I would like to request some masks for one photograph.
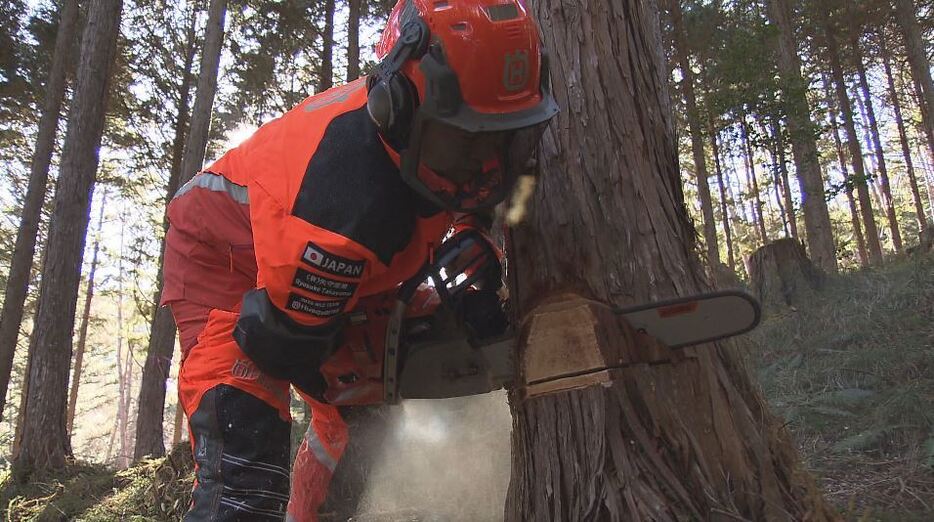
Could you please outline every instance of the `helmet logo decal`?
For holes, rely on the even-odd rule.
[[[520,49],[512,53],[507,53],[504,57],[503,86],[509,92],[514,92],[519,91],[525,88],[528,81],[529,71],[529,51]]]

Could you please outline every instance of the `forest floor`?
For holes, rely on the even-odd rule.
[[[774,410],[794,434],[807,467],[817,476],[827,495],[849,521],[934,521],[934,319],[934,254],[919,258],[893,261],[880,268],[861,270],[832,278],[803,306],[768,312],[765,322],[752,336],[759,381]],[[179,520],[190,498],[191,471],[188,445],[180,445],[167,458],[149,461],[119,473],[99,466],[76,464],[65,473],[23,485],[16,485],[7,475],[0,475],[0,510],[7,521],[158,521]],[[419,520],[415,515],[379,518],[383,520]]]
[[[819,479],[828,498],[851,520],[934,521],[934,254],[921,257],[893,261],[879,268],[861,270],[828,280],[823,288],[803,305],[766,314],[766,322],[751,336],[760,349],[755,350],[759,381],[776,415],[783,417],[794,434],[807,466]]]

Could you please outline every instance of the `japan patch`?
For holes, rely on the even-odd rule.
[[[352,297],[357,287],[357,283],[352,283],[340,281],[317,275],[305,270],[298,268],[293,281],[293,286],[300,289],[327,297],[344,298]]]
[[[309,241],[302,256],[302,260],[312,266],[327,273],[345,277],[358,278],[362,277],[366,261],[364,260],[352,260],[331,253]]]
[[[287,303],[287,308],[291,310],[321,318],[329,318],[338,315],[342,310],[346,302],[345,300],[335,301],[322,301],[313,299],[298,295],[294,293],[290,293]]]

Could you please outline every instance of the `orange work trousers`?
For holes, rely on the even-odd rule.
[[[196,480],[191,507],[184,520],[188,522],[258,520],[286,520],[290,522],[316,522],[319,507],[324,503],[331,478],[348,440],[347,427],[336,408],[299,393],[310,407],[312,418],[295,459],[290,477],[288,462],[290,439],[289,383],[264,374],[243,354],[232,335],[238,316],[236,312],[209,308],[186,301],[177,301],[170,304],[183,340],[183,358],[178,381],[179,400],[189,420],[189,430],[196,469]],[[186,348],[184,341],[194,339],[194,345]],[[201,329],[195,338],[194,329]]]

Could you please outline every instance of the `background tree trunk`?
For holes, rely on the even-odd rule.
[[[719,263],[719,249],[712,203],[708,181],[709,177],[706,162],[706,152],[704,147],[703,130],[694,87],[694,75],[690,61],[690,54],[683,22],[680,0],[668,0],[673,28],[676,52],[682,76],[682,90],[686,105],[695,171],[695,176],[703,219],[703,231],[708,265],[715,268]]]
[[[317,92],[323,92],[333,86],[333,62],[334,28],[335,0],[325,0],[324,6],[325,12],[325,24],[323,34],[321,62],[319,83]]]
[[[36,350],[28,381],[26,414],[21,448],[13,463],[18,473],[65,466],[65,457],[71,453],[65,420],[75,312],[82,256],[89,218],[89,203],[99,159],[98,152],[103,129],[110,74],[114,60],[123,0],[92,0],[84,33],[74,98],[70,113],[48,242],[48,253],[45,260],[36,321]]]
[[[869,259],[865,244],[860,221],[858,208],[853,193],[853,184],[850,176],[842,141],[840,137],[838,119],[836,108],[833,98],[832,87],[825,74],[823,80],[826,101],[829,111],[829,115],[836,153],[843,178],[844,189],[847,197],[854,237],[857,244],[857,250],[861,267],[869,266]]]
[[[718,136],[711,125],[711,141],[720,197],[720,201],[722,220],[727,248],[729,270],[735,273],[735,258],[732,234],[732,228],[730,223],[731,215],[726,195],[725,181],[722,169],[718,140]]]
[[[797,469],[796,457],[786,435],[774,423],[743,368],[727,346],[708,346],[675,354],[662,350],[665,358],[652,365],[622,337],[606,337],[607,348],[624,352],[631,362],[616,370],[619,378],[611,383],[523,400],[521,388],[512,390],[510,400],[513,416],[513,471],[507,499],[506,520],[602,520],[802,519],[825,520],[833,517],[806,475]],[[624,305],[699,291],[708,288],[694,253],[693,231],[684,204],[673,134],[667,126],[661,88],[663,65],[658,52],[660,44],[649,2],[626,0],[585,0],[575,3],[541,0],[532,4],[553,62],[555,95],[564,109],[545,135],[540,162],[543,174],[526,222],[510,231],[509,254],[514,261],[512,296],[521,315],[543,299],[568,290],[608,303]]]
[[[779,71],[782,81],[782,102],[788,118],[788,125],[802,200],[807,242],[812,259],[818,267],[827,272],[834,273],[837,269],[834,241],[817,151],[814,128],[810,114],[810,109],[806,96],[807,84],[801,75],[801,65],[792,24],[792,11],[790,0],[768,0],[768,12],[770,20],[778,29],[778,53]]]
[[[785,203],[782,195],[783,191],[779,166],[778,151],[778,147],[777,143],[773,138],[772,145],[768,150],[772,163],[770,169],[772,176],[772,186],[776,205],[779,210],[783,231],[786,237],[791,237],[791,230],[789,224],[791,222],[785,208]]]
[[[157,277],[157,291],[154,298],[154,309],[146,358],[141,379],[136,428],[134,460],[149,456],[162,456],[165,452],[163,437],[164,409],[167,379],[170,371],[176,340],[175,322],[168,308],[158,306],[164,283],[162,272],[165,248],[164,235],[168,228],[167,214],[163,215],[163,238],[160,248],[160,256]],[[190,114],[190,93],[193,81],[192,70],[196,47],[196,29],[197,11],[192,9],[187,35],[185,63],[178,92],[179,104],[175,122],[170,176],[166,186],[166,206],[178,190],[182,174],[182,164]]]
[[[102,229],[107,198],[107,192],[102,191],[100,209],[97,230],[97,234],[92,251],[92,258],[87,279],[88,280],[84,306],[79,327],[77,344],[74,356],[73,369],[66,415],[66,430],[69,438],[73,432],[78,393],[83,369],[83,360],[86,348],[91,306],[94,294],[96,269],[98,265],[98,257],[102,235]]]
[[[754,151],[748,133],[748,126],[744,114],[741,119],[741,136],[745,154],[744,153],[748,180],[753,197],[753,216],[761,245],[768,244],[768,235],[765,226],[765,216],[761,196],[758,185],[754,159]]]
[[[779,170],[782,187],[782,194],[788,215],[791,237],[798,239],[798,234],[797,219],[791,192],[785,147],[785,143],[780,122],[775,118],[772,123],[772,131],[774,135],[778,154]]]
[[[66,86],[66,70],[74,48],[78,10],[77,0],[65,0],[62,4],[52,63],[47,84],[41,117],[39,121],[35,150],[32,158],[30,176],[5,289],[3,305],[0,315],[0,419],[2,419],[23,313],[33,262],[42,207],[45,200],[50,166],[55,146],[57,128]]]
[[[870,263],[879,265],[882,261],[882,254],[877,227],[874,218],[868,184],[868,179],[863,160],[861,148],[855,127],[852,108],[847,91],[832,19],[822,11],[825,38],[834,86],[840,111],[843,116],[850,156],[854,171],[853,182],[857,189],[865,239],[868,248]]]
[[[348,0],[348,5],[349,9],[347,27],[347,70],[346,81],[350,82],[360,77],[360,48],[359,43],[360,23],[362,15],[362,4],[363,0]]]
[[[929,143],[932,157],[934,157],[934,140],[930,139],[934,134],[934,85],[930,71],[930,61],[924,47],[924,42],[919,28],[913,0],[895,0],[895,19],[900,28],[904,38],[908,59],[914,80],[920,84],[919,97],[921,101],[924,127],[929,137]]]
[[[217,89],[218,71],[224,36],[227,5],[227,0],[211,0],[205,29],[196,95],[192,110],[191,120],[183,158],[181,165],[181,176],[179,180],[179,186],[183,185],[202,169],[209,134],[213,104]]]
[[[875,112],[873,105],[859,41],[860,25],[855,22],[851,7],[848,7],[851,21],[850,40],[853,57],[855,63],[867,118],[876,161],[882,195],[882,201],[886,214],[889,228],[892,235],[893,246],[896,252],[900,253],[903,249],[888,173]]]
[[[888,92],[891,105],[893,109],[900,140],[900,144],[914,204],[920,231],[922,236],[929,227],[927,218],[921,198],[919,188],[911,155],[909,143],[904,123],[901,104],[895,84],[891,64],[891,57],[884,33],[879,39],[880,49],[887,80]]]

